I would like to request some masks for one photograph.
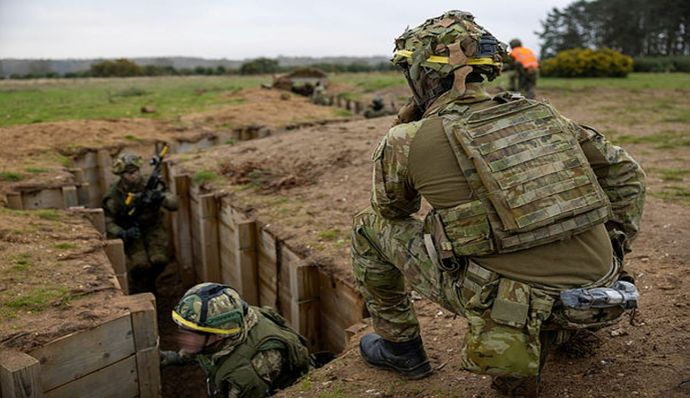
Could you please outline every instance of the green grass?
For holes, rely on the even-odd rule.
[[[14,172],[2,171],[4,172],[0,172],[0,181],[15,182],[22,180],[22,175],[18,173]]]
[[[660,175],[662,180],[667,181],[683,181],[685,177],[690,175],[690,169],[670,168],[672,169],[659,169],[658,171]]]
[[[686,204],[690,204],[690,189],[684,187],[678,186],[664,186],[660,192],[653,191],[652,195],[661,199],[665,201],[678,202]]]
[[[49,169],[40,167],[27,167],[26,166],[25,171],[32,174],[40,174],[45,173],[49,171]]]
[[[212,181],[218,178],[219,177],[215,172],[207,170],[200,170],[202,171],[198,171],[193,177],[192,180],[194,184],[199,185],[203,184],[203,183]]]
[[[68,289],[58,286],[42,286],[28,291],[24,291],[17,297],[2,304],[9,309],[14,310],[21,310],[37,312],[45,309],[51,303],[57,300],[62,300],[68,298]]]
[[[373,73],[347,73],[335,75],[329,79],[336,83],[354,85],[365,93],[370,93],[392,87],[401,86],[406,86],[407,84],[401,72],[375,72]]]
[[[61,243],[57,243],[53,245],[54,248],[60,250],[67,250],[76,248],[77,246],[76,244],[63,242]]]
[[[39,218],[50,221],[55,221],[59,220],[60,216],[60,214],[57,210],[51,209],[40,209],[35,212],[35,213]]]
[[[339,235],[339,232],[335,230],[323,230],[325,231],[320,231],[318,235],[320,239],[328,241],[332,241],[338,239]]]
[[[233,93],[243,88],[256,87],[271,80],[269,76],[191,76],[189,77],[156,77],[97,79],[58,79],[47,82],[31,81],[0,81],[0,127],[30,123],[80,119],[100,119],[138,117],[172,120],[181,115],[205,110],[218,105],[242,102],[237,99],[229,99],[227,94]],[[140,108],[144,105],[153,105],[157,112],[149,114],[140,114]]]
[[[655,148],[662,149],[669,149],[690,146],[690,138],[685,132],[679,131],[664,131],[653,134],[640,136],[624,135],[618,136],[613,140],[618,144],[652,144]]]
[[[33,264],[31,260],[32,255],[29,253],[21,253],[13,257],[14,266],[13,264],[12,268],[13,270],[21,272],[27,271]]]
[[[340,108],[336,108],[335,111],[336,116],[339,117],[350,117],[353,115],[352,112],[346,109]]]
[[[672,90],[685,88],[685,90],[690,90],[690,73],[632,73],[625,78],[549,78],[541,77],[537,83],[537,88],[548,89],[580,90],[590,88],[598,88],[602,87],[634,90],[651,89],[661,89]]]

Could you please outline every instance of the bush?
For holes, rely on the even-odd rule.
[[[635,72],[690,72],[690,56],[660,56],[656,57],[643,57],[635,58],[634,61],[633,68]]]
[[[544,76],[559,77],[625,77],[628,73],[632,72],[633,64],[632,58],[619,52],[609,49],[601,49],[597,50],[585,49],[571,49],[560,52],[553,58],[547,59],[542,62],[541,74]]]

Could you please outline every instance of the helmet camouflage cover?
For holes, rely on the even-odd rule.
[[[137,155],[131,154],[121,154],[112,165],[112,170],[113,174],[119,175],[123,173],[129,169],[140,169],[143,162],[141,157]]]
[[[248,307],[235,290],[227,286],[215,283],[201,283],[189,289],[180,300],[172,312],[173,321],[181,327],[193,331],[216,334],[242,339],[246,332],[246,326],[245,317]]]
[[[506,50],[505,44],[498,42],[494,36],[481,26],[475,23],[473,14],[461,11],[449,11],[438,17],[429,19],[419,26],[412,29],[407,29],[395,42],[395,52],[391,62],[402,67],[406,72],[408,79],[415,80],[419,79],[423,70],[428,73],[433,71],[440,77],[446,77],[454,73],[456,88],[460,86],[464,92],[464,78],[473,71],[485,75],[488,80],[492,80],[500,73],[502,57]]]

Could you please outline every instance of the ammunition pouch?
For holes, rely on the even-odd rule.
[[[463,368],[471,372],[495,376],[528,377],[538,376],[541,368],[541,346],[540,335],[544,322],[550,317],[554,299],[544,292],[523,283],[504,278],[498,278],[479,288],[467,303],[465,316],[468,320],[469,329],[465,337],[465,342],[461,355],[461,361]]]

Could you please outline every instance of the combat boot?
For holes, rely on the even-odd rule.
[[[410,341],[397,343],[386,340],[377,334],[372,333],[366,335],[361,338],[359,347],[361,355],[366,362],[370,365],[378,368],[396,371],[408,379],[421,379],[431,374],[432,370],[422,343],[421,336]]]
[[[492,378],[491,388],[506,396],[513,398],[530,398],[539,396],[540,388],[540,381],[539,377],[526,377],[522,378],[503,376],[497,376]]]

